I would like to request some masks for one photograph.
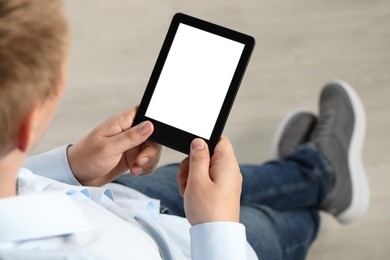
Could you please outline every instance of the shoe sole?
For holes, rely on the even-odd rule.
[[[271,142],[271,158],[274,159],[281,159],[279,156],[279,146],[282,136],[287,125],[290,121],[296,114],[303,113],[314,114],[308,109],[304,108],[300,108],[289,112],[282,120],[277,129],[275,133]]]
[[[352,188],[352,201],[348,208],[335,216],[339,222],[344,224],[352,222],[361,217],[367,209],[369,204],[369,191],[368,182],[362,160],[362,153],[365,136],[366,120],[365,111],[362,102],[357,94],[349,84],[341,80],[331,80],[325,85],[334,84],[340,85],[347,93],[350,99],[355,117],[355,127],[354,127],[348,152],[348,164],[351,176]]]

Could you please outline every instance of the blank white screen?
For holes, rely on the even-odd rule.
[[[244,48],[244,44],[183,24],[180,24],[166,60],[165,64],[146,112],[146,116],[201,137],[209,139],[211,135],[218,116],[240,58]]]

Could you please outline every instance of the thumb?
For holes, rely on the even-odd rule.
[[[149,121],[145,121],[141,123],[128,129],[113,137],[112,143],[121,151],[119,152],[124,152],[137,146],[141,144],[147,140],[147,139],[152,133],[154,129],[153,124]]]
[[[189,186],[193,184],[202,183],[210,179],[209,173],[210,159],[208,147],[205,141],[199,138],[192,140],[189,159],[189,172],[188,176],[187,185]]]

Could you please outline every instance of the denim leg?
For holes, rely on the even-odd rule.
[[[241,165],[241,171],[243,175],[243,191],[242,189],[240,220],[246,227],[247,239],[260,259],[304,259],[309,247],[316,237],[320,223],[318,211],[319,206],[331,189],[333,174],[328,163],[318,152],[314,146],[307,145],[302,147],[294,154],[284,160],[274,161],[261,165]]]
[[[244,224],[246,229],[247,240],[255,251],[259,259],[264,259],[271,260],[282,259],[286,260],[291,259],[301,260],[306,258],[309,247],[314,240],[317,234],[320,221],[317,209],[306,209],[286,211],[278,211],[267,206],[261,205],[241,206],[240,217],[240,222]]]
[[[274,209],[283,211],[307,208],[318,208],[331,189],[333,174],[329,165],[326,161],[313,145],[304,145],[296,153],[285,159],[266,163],[262,165],[241,165],[241,171],[243,175],[243,186],[241,198],[241,204],[245,205],[249,204],[266,205]]]

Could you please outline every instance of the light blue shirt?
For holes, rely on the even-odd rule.
[[[19,173],[18,184],[18,196],[0,200],[0,259],[171,259],[257,259],[253,250],[246,241],[245,228],[242,224],[230,222],[212,222],[191,226],[185,218],[159,213],[160,201],[152,199],[137,191],[118,184],[108,184],[101,188],[81,186],[71,172],[66,154],[66,145],[49,152],[29,158]]]

